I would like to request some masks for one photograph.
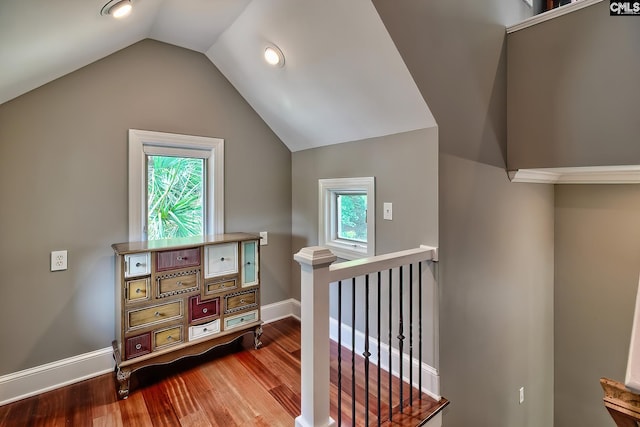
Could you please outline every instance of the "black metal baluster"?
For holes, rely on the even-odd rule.
[[[409,302],[409,363],[410,392],[409,400],[410,406],[413,406],[413,286],[414,288],[413,279],[413,264],[409,264],[409,285],[410,289]]]
[[[365,426],[369,426],[369,360],[370,356],[369,347],[369,273],[365,277],[365,334],[364,351],[363,355],[364,359],[365,392]]]
[[[377,277],[377,344],[377,417],[378,421],[377,422],[378,427],[381,425],[381,359],[380,355],[381,351],[381,338],[380,334],[381,324],[381,272],[378,270]]]
[[[338,416],[337,415],[338,420],[337,425],[341,427],[342,401],[342,376],[341,361],[342,339],[341,327],[342,323],[342,281],[338,281],[338,354],[337,358],[338,362],[338,375],[337,379],[338,383],[338,394],[337,398]]]
[[[404,323],[403,310],[403,274],[404,266],[399,267],[399,329],[397,339],[398,337],[399,345],[399,398],[400,412],[403,413],[403,347],[405,338],[403,334]]]
[[[423,273],[421,260],[418,264],[419,270],[419,321],[418,319],[419,324],[418,328],[419,338],[419,399],[422,400],[422,338],[422,316],[423,318],[422,309],[423,300],[422,295],[422,279]]]
[[[355,426],[356,420],[356,390],[355,367],[355,337],[356,325],[355,321],[356,317],[356,279],[355,276],[352,280],[352,320],[351,324],[352,330],[352,349],[351,353],[352,375],[352,418],[352,425]]]
[[[389,398],[388,396],[389,404],[389,420],[392,421],[392,410],[393,406],[392,401],[392,339],[392,275],[392,269],[389,269],[389,296],[388,294],[389,307],[388,314],[389,312],[388,324],[388,345],[389,349],[388,360],[388,378]]]

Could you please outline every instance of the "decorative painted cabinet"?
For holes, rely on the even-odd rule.
[[[243,233],[233,233],[213,236],[112,244],[116,257],[116,329],[113,344],[119,398],[128,398],[131,373],[143,367],[168,363],[186,356],[199,355],[217,346],[229,343],[249,332],[254,332],[255,348],[259,348],[262,331],[260,312],[259,236]]]

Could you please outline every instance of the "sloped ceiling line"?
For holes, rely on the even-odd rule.
[[[151,38],[204,53],[292,151],[398,133],[436,126],[435,121],[370,0],[333,0],[302,2],[295,0],[134,0],[135,11],[123,21],[99,15],[103,0],[42,2],[38,0],[0,3],[0,95],[0,104],[146,38]],[[284,68],[270,68],[261,57],[266,42],[276,43],[285,53],[286,63]]]

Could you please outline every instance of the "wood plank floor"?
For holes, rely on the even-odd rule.
[[[118,401],[113,375],[108,374],[0,407],[0,426],[210,426],[214,427],[253,426],[293,426],[295,417],[300,414],[300,323],[294,319],[289,318],[264,326],[263,347],[257,351],[252,348],[252,339],[247,335],[244,340],[224,348],[215,349],[203,356],[180,361],[168,366],[147,368],[132,375],[132,390],[129,399]],[[445,399],[438,403],[424,394],[420,399],[416,390],[413,394],[413,406],[400,413],[397,406],[400,385],[394,381],[392,387],[395,404],[390,405],[394,422],[382,422],[383,426],[418,426],[433,413],[448,403]],[[342,426],[352,425],[351,372],[351,355],[345,351],[342,356]],[[362,357],[356,359],[356,408],[355,425],[365,426],[365,382]],[[377,368],[372,365],[369,388],[369,425],[377,425]],[[337,421],[337,346],[333,346],[331,372],[331,416]],[[383,375],[381,385],[382,415],[389,413],[387,376]],[[405,402],[409,400],[409,387],[404,385]]]

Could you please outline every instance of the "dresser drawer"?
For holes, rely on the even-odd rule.
[[[237,288],[237,280],[234,278],[228,278],[230,279],[225,279],[214,282],[206,283],[204,287],[204,297],[218,293],[233,290]]]
[[[189,327],[189,341],[212,335],[220,332],[220,319],[216,319],[212,321],[201,325],[198,325]]]
[[[173,345],[183,342],[183,329],[182,325],[178,325],[153,332],[153,344],[154,350]]]
[[[200,270],[191,270],[182,272],[166,274],[156,277],[157,289],[157,297],[165,297],[182,293],[198,290],[200,281]]]
[[[231,313],[255,307],[257,306],[257,293],[256,289],[251,291],[248,291],[226,295],[225,298],[225,313]]]
[[[249,312],[227,317],[224,320],[224,329],[227,330],[242,326],[258,320],[258,310],[253,311]]]
[[[189,248],[191,249],[186,249],[166,251],[158,252],[156,255],[156,271],[163,271],[198,266],[200,265],[200,248]]]
[[[151,271],[150,253],[139,253],[135,254],[128,254],[124,255],[124,274],[125,278],[149,275]]]
[[[128,338],[125,341],[125,359],[129,359],[143,355],[151,352],[151,332],[143,334]]]
[[[131,330],[148,326],[176,319],[179,319],[183,317],[183,302],[181,300],[171,302],[137,310],[129,310],[127,313],[127,317],[128,329]]]
[[[228,243],[205,246],[205,259],[204,272],[205,278],[218,277],[216,276],[236,274],[238,271],[238,246],[237,242]]]
[[[197,320],[201,320],[212,317],[219,316],[220,312],[220,298],[215,298],[203,301],[202,302],[199,295],[189,298],[189,321],[190,323]]]
[[[125,301],[128,303],[140,302],[145,301],[150,299],[151,294],[150,281],[150,277],[145,278],[130,280],[126,281],[125,286]]]

